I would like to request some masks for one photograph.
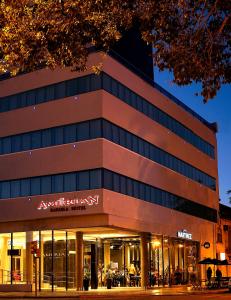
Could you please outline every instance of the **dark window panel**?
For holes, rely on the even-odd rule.
[[[40,177],[34,177],[36,178],[31,178],[31,193],[32,197],[34,195],[40,195],[41,193],[41,181]]]
[[[89,171],[83,171],[78,174],[77,181],[77,189],[80,190],[88,190],[90,188],[90,184]]]
[[[68,174],[64,174],[64,192],[75,191],[76,189],[76,174],[74,173],[70,173]]]
[[[64,182],[63,184],[64,178],[63,179],[64,175],[53,175],[52,178],[52,193],[56,193],[63,192],[64,190]]]
[[[1,182],[1,187],[0,191],[1,193],[1,197],[2,199],[6,198],[10,198],[10,183],[9,181],[7,182]]]
[[[20,197],[21,192],[20,189],[20,180],[13,180],[15,181],[11,181],[10,188],[11,192],[11,196],[10,196],[11,198]]]
[[[77,131],[77,135],[78,141],[88,140],[90,137],[90,129],[89,122],[86,122],[78,124]]]
[[[50,194],[52,192],[51,177],[52,176],[44,176],[46,177],[41,177],[41,194]]]
[[[37,132],[33,132],[31,135],[31,147],[32,149],[36,149],[42,147],[41,138],[41,131],[35,131]]]
[[[91,171],[90,172],[90,189],[98,189],[102,187],[102,174],[101,170],[93,170]]]
[[[21,187],[20,187],[21,189],[21,196],[29,196],[30,194],[30,179],[23,179],[20,181]]]
[[[90,138],[93,139],[101,137],[102,133],[102,124],[101,120],[94,120],[90,121]]]

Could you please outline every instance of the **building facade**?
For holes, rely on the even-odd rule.
[[[222,272],[223,276],[231,276],[231,266],[230,268],[231,262],[231,208],[225,205],[221,204],[220,203],[219,215],[217,229],[217,259],[223,260],[227,260],[227,261],[229,265],[225,265],[220,267],[220,268]]]
[[[41,70],[0,81],[0,257],[1,283],[32,283],[35,265],[38,270],[38,285],[40,289],[82,289],[84,277],[89,277],[92,288],[105,286],[107,277],[113,278],[113,286],[160,285],[187,283],[192,273],[202,276],[197,261],[206,257],[214,257],[216,253],[216,232],[217,212],[219,207],[218,194],[217,151],[215,130],[211,125],[162,89],[126,66],[112,56],[99,53],[90,54],[88,66],[103,63],[102,71],[98,76],[89,69],[85,72],[79,73],[68,70]],[[36,243],[38,260],[33,257],[31,248]],[[204,247],[205,242],[211,246]]]

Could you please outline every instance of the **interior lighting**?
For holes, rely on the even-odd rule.
[[[152,243],[154,247],[159,247],[161,244],[161,242],[157,240],[154,240]]]

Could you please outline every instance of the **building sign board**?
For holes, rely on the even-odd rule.
[[[205,249],[209,249],[210,247],[210,243],[208,242],[204,242],[203,246],[204,246]]]
[[[192,234],[187,232],[187,230],[183,229],[185,230],[179,231],[177,233],[177,237],[181,238],[186,239],[192,240]]]
[[[99,195],[93,195],[95,196],[90,196],[79,198],[68,199],[64,198],[60,198],[56,200],[46,201],[42,200],[39,204],[37,208],[37,210],[50,210],[50,212],[59,212],[72,210],[86,210],[87,205],[88,206],[94,206],[99,204]]]

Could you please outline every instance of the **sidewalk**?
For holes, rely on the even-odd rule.
[[[104,289],[84,291],[76,292],[78,291],[70,291],[66,292],[60,291],[53,291],[55,292],[46,291],[38,292],[37,298],[45,299],[52,298],[58,298],[91,299],[103,299],[107,297],[118,299],[118,295],[120,299],[124,297],[131,296],[135,296],[137,300],[137,298],[147,295],[169,296],[182,295],[208,294],[214,294],[227,292],[227,289],[208,290],[204,289],[200,290],[193,290],[185,286],[178,287],[174,287],[158,288],[149,289],[145,290],[140,288],[115,288],[110,290]],[[0,292],[0,298],[7,298],[9,299],[16,298],[20,299],[25,298],[35,298],[35,293],[23,292]]]

